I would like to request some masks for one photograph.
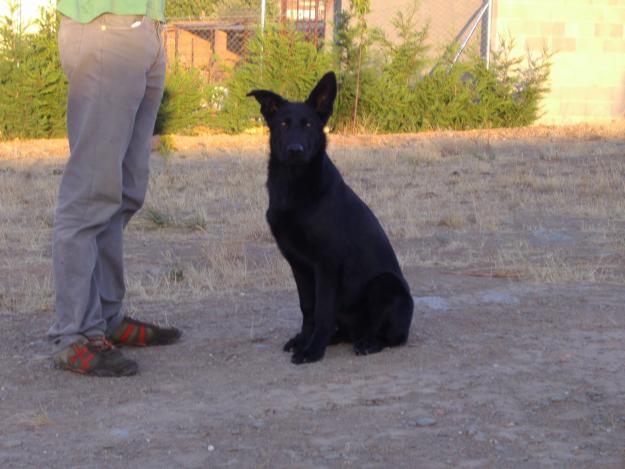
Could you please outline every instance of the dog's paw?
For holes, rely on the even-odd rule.
[[[360,340],[354,344],[353,349],[356,355],[365,355],[372,354],[382,351],[383,347],[378,341],[372,340]]]
[[[318,361],[322,359],[324,355],[324,350],[319,351],[309,349],[302,351],[298,351],[294,353],[290,361],[295,364],[299,364],[310,363]]]
[[[301,333],[288,340],[284,346],[282,351],[289,352],[293,351],[295,352],[299,351],[304,348],[305,340]]]

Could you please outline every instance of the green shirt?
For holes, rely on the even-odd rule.
[[[121,15],[144,15],[160,21],[164,21],[165,0],[58,0],[57,9],[63,14],[81,23],[87,23],[99,16],[105,13],[111,13]]]

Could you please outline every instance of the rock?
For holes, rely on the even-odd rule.
[[[129,438],[129,431],[128,429],[120,428],[115,428],[110,430],[110,434],[116,437],[120,438],[125,439]]]
[[[487,440],[486,434],[478,429],[475,425],[470,425],[467,431],[467,434],[473,438],[474,440],[483,442]]]
[[[416,305],[421,305],[425,306],[430,309],[435,310],[442,311],[446,311],[450,309],[450,305],[448,301],[441,297],[434,296],[418,297],[414,296],[413,299]]]
[[[437,422],[436,420],[428,417],[421,417],[416,419],[415,423],[417,427],[426,427],[435,425]]]
[[[251,423],[251,426],[256,429],[261,429],[265,427],[265,423],[263,420],[257,419],[253,419]]]
[[[532,234],[539,242],[548,243],[560,243],[574,241],[573,237],[563,232],[559,231],[551,231],[543,229],[537,229],[532,232]]]
[[[502,292],[493,291],[485,293],[481,296],[482,301],[490,303],[495,303],[509,305],[517,305],[521,303],[518,297]]]

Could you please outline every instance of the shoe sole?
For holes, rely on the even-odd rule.
[[[105,377],[126,377],[136,375],[138,372],[138,367],[137,363],[132,363],[123,368],[116,370],[100,369],[96,369],[89,371],[74,368],[61,365],[54,365],[57,369],[69,371],[78,374],[86,376]]]

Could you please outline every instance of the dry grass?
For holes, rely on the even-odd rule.
[[[448,132],[401,136],[331,136],[330,154],[356,192],[374,209],[393,241],[406,270],[428,267],[469,275],[503,275],[535,282],[605,282],[624,283],[625,171],[623,124],[598,127],[585,126],[453,133]],[[173,139],[177,152],[165,158],[154,157],[149,194],[145,206],[128,228],[126,248],[127,254],[129,297],[130,301],[191,299],[198,300],[209,295],[253,289],[274,290],[294,288],[289,269],[275,248],[265,222],[266,135],[252,135],[243,137],[213,136]],[[52,307],[53,293],[50,269],[50,236],[54,206],[66,152],[65,141],[46,142],[13,142],[0,145],[0,311],[49,311]]]

